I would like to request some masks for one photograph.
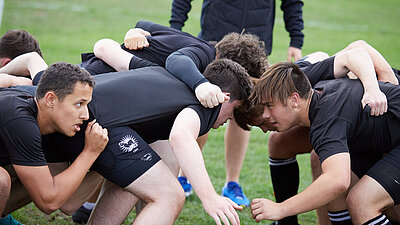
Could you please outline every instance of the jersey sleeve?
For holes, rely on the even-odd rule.
[[[299,0],[282,0],[281,9],[283,11],[284,15],[285,27],[286,29],[289,33],[291,39],[290,44],[290,46],[295,47],[301,49],[303,45],[304,39],[304,35],[302,31],[304,28],[304,26],[302,14],[303,1]]]
[[[194,61],[188,56],[179,51],[178,51],[171,54],[166,60],[165,67],[171,74],[179,79],[187,85],[194,91],[198,85],[208,81],[200,72]]]
[[[0,127],[0,134],[6,148],[12,164],[27,166],[41,166],[46,165],[46,161],[41,145],[41,137],[39,128],[36,121],[34,119],[26,118],[17,118]]]
[[[329,80],[334,79],[334,64],[335,56],[328,58],[319,62],[312,64],[308,65],[310,66],[301,67],[300,70],[302,70],[308,78],[312,86],[313,86],[320,81],[325,80]]]
[[[351,124],[348,122],[338,117],[334,117],[332,118],[328,118],[322,121],[318,118],[313,123],[310,129],[310,141],[315,150],[319,157],[321,163],[326,159],[332,155],[345,152],[349,152],[348,144],[347,143],[347,139]]]
[[[157,64],[141,58],[137,56],[133,55],[130,61],[129,66],[129,70],[141,68],[145,67],[154,66],[158,66]]]
[[[117,71],[102,60],[94,55],[94,53],[82,53],[81,55],[82,63],[79,64],[80,67],[86,70],[92,75],[102,74],[105,73],[115,72]]]
[[[169,22],[171,27],[178,30],[181,30],[184,25],[185,22],[188,18],[188,14],[191,9],[191,0],[173,0],[172,4],[171,13],[171,18]]]

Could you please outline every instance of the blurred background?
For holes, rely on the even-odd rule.
[[[138,20],[149,20],[169,27],[172,0],[166,0],[14,0],[0,0],[0,8],[4,4],[1,23],[0,35],[11,29],[24,29],[31,33],[39,42],[45,59],[48,64],[60,61],[75,63],[80,63],[80,53],[92,51],[94,43],[101,38],[111,38],[122,43],[126,31],[134,26]],[[400,0],[338,0],[334,1],[322,0],[304,0],[303,14],[305,39],[302,51],[304,56],[315,51],[324,51],[331,55],[343,48],[353,41],[361,39],[366,41],[377,49],[394,68],[400,68]],[[248,198],[264,197],[274,199],[269,173],[267,150],[268,134],[264,134],[258,128],[254,128],[244,164],[241,173],[240,181]],[[210,176],[217,192],[219,193],[225,181],[225,164],[223,135],[225,127],[212,131],[203,153]],[[71,219],[58,211],[47,217],[31,204],[13,213],[14,218],[25,224],[73,224]],[[279,8],[281,1],[276,1],[277,8],[272,53],[269,57],[269,61],[273,63],[285,60],[290,38],[284,27],[282,12]],[[197,196],[191,196],[186,202],[183,211],[175,224],[215,224],[203,209]],[[202,0],[193,0],[188,20],[183,28],[184,31],[196,36],[200,30],[200,16]],[[311,183],[311,177],[308,154],[298,157],[301,174],[301,191]],[[316,224],[314,211],[300,215],[299,222],[304,225],[309,224]],[[248,207],[239,213],[242,224],[255,224]],[[123,224],[131,224],[134,218],[133,212]],[[260,224],[271,224],[268,220]]]

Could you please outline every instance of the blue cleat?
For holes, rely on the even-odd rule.
[[[233,201],[237,204],[244,207],[248,207],[250,203],[248,198],[245,195],[241,187],[237,182],[231,181],[227,183],[226,183],[222,189],[222,196],[223,196],[227,197]]]
[[[192,186],[189,182],[186,177],[182,176],[180,176],[178,177],[178,181],[179,181],[181,185],[184,190],[186,198],[187,197],[188,197],[193,194],[193,190]]]
[[[15,220],[11,215],[12,214],[8,214],[7,216],[1,219],[0,220],[0,225],[22,225],[22,224]]]

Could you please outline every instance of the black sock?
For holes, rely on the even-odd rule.
[[[271,176],[276,202],[282,202],[291,197],[297,194],[298,190],[299,182],[299,169],[297,161],[295,157],[294,158],[284,159],[276,159],[270,158],[269,161]],[[279,224],[286,225],[298,225],[297,215],[279,220]]]
[[[380,214],[380,215],[370,220],[363,224],[364,225],[392,225],[389,220],[388,220],[384,214]]]
[[[352,225],[352,222],[348,211],[347,209],[345,210],[338,211],[332,212],[328,212],[329,217],[331,221],[332,225]]]

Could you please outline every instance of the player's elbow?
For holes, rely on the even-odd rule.
[[[106,54],[107,48],[108,46],[112,45],[114,41],[110,39],[100,39],[102,40],[97,41],[94,46],[93,51],[96,56],[96,57],[101,58]]]
[[[351,181],[350,177],[346,176],[336,176],[332,183],[331,182],[331,186],[336,194],[338,195],[342,194],[347,191],[350,186]]]
[[[60,201],[57,197],[58,196],[53,196],[49,194],[48,194],[41,199],[42,200],[36,201],[34,202],[37,207],[38,208],[44,213],[48,215],[59,209],[62,205],[64,203]]]

